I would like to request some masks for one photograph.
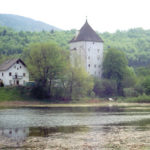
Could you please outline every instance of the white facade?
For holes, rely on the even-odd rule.
[[[25,85],[27,81],[28,83],[29,81],[29,73],[25,65],[22,64],[21,61],[17,61],[16,63],[11,66],[11,67],[6,70],[2,71],[1,69],[0,74],[0,78],[2,81],[4,85],[4,86],[19,85]]]
[[[75,58],[74,58],[77,53],[77,57],[80,59],[81,63],[89,74],[97,77],[101,77],[102,73],[102,69],[103,53],[103,42],[81,41],[77,42],[74,42],[70,43],[71,55],[71,60],[73,65],[75,60]]]

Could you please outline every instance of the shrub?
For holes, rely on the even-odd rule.
[[[134,97],[138,96],[138,95],[137,91],[133,88],[124,88],[123,91],[125,97]]]

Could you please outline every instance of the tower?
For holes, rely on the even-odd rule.
[[[102,71],[103,50],[103,41],[98,35],[92,28],[89,24],[88,24],[87,19],[85,23],[79,31],[77,35],[69,42],[70,44],[70,53],[71,61],[72,65],[77,65],[75,64],[75,60],[77,57],[80,63],[78,64],[82,65],[89,74],[97,77],[101,77]]]

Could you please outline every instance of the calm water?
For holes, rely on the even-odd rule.
[[[64,108],[29,108],[7,109],[0,109],[0,136],[11,138],[16,140],[24,140],[30,136],[37,136],[46,137],[53,133],[64,133],[85,132],[104,130],[108,130],[110,126],[126,126],[149,127],[150,125],[150,112],[148,108],[144,111],[136,111],[135,109],[120,107],[109,107],[92,107]]]

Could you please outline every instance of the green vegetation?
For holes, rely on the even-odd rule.
[[[135,29],[131,29],[127,31],[118,31],[114,33],[110,33],[106,32],[104,33],[100,33],[100,35],[104,41],[105,42],[104,47],[104,52],[106,53],[109,48],[114,48],[123,51],[127,57],[129,64],[129,66],[137,67],[141,66],[145,66],[149,64],[150,62],[150,50],[149,52],[150,46],[150,30],[144,30],[141,28],[137,28]],[[58,45],[64,49],[69,49],[68,43],[76,33],[76,30],[64,31],[44,31],[40,32],[20,31],[18,32],[13,30],[9,28],[0,26],[0,52],[1,54],[10,55],[14,55],[22,54],[25,47],[32,43],[39,42],[44,42],[53,41],[57,43]]]
[[[5,101],[13,101],[20,100],[18,101],[23,100],[28,100],[29,98],[31,99],[28,94],[29,94],[27,89],[23,87],[5,87],[5,88],[3,87],[1,88],[0,89],[0,102]]]
[[[150,68],[149,64],[150,60],[150,41],[149,43],[150,35],[150,30],[144,30],[140,28],[130,30],[121,32],[120,30],[115,33],[105,33],[99,34],[105,42],[104,47],[104,53],[103,78],[101,80],[96,78],[94,79],[86,73],[84,69],[80,67],[71,67],[69,60],[69,48],[68,41],[70,41],[75,34],[76,30],[66,31],[45,31],[39,32],[21,31],[17,32],[10,28],[0,26],[0,63],[6,59],[10,57],[21,57],[27,64],[30,71],[30,77],[37,82],[34,87],[30,87],[30,91],[26,91],[29,93],[29,97],[32,98],[33,94],[36,98],[47,99],[53,99],[70,100],[79,99],[85,97],[89,97],[93,98],[98,97],[105,97],[103,98],[123,96],[125,102],[149,102],[150,88]],[[4,97],[9,100],[18,99],[22,99],[19,93],[18,94],[16,88],[16,99],[13,95],[14,93],[3,96],[3,98],[1,94],[0,99],[5,99]],[[3,88],[4,91],[0,93],[5,93],[5,88]]]

